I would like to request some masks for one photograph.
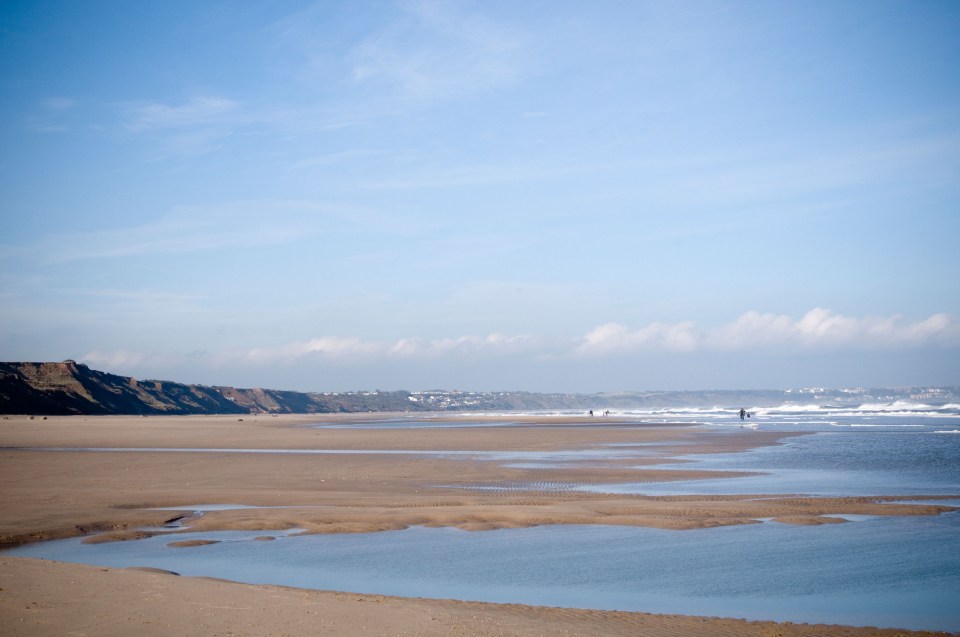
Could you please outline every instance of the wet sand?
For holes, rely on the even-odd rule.
[[[715,477],[714,472],[657,471],[657,463],[675,462],[676,454],[729,452],[777,443],[785,434],[744,429],[720,432],[684,425],[649,425],[602,418],[509,418],[518,426],[403,429],[320,429],[303,426],[315,422],[356,422],[360,416],[216,417],[52,417],[45,420],[13,417],[0,423],[0,546],[109,530],[106,540],[137,538],[139,527],[157,525],[188,513],[192,504],[240,504],[267,508],[214,511],[189,521],[190,530],[301,528],[313,533],[357,532],[425,525],[479,530],[547,524],[615,524],[680,529],[755,523],[758,517],[798,524],[839,523],[827,514],[914,515],[946,511],[932,499],[929,505],[888,504],[881,498],[830,498],[726,496],[626,496],[569,491],[571,485]],[[0,557],[0,624],[24,630],[9,635],[64,634],[74,629],[91,634],[322,634],[439,634],[514,635],[555,634],[904,634],[908,633],[692,618],[364,596],[246,585],[120,569],[104,569]],[[454,455],[395,453],[399,451],[498,451],[545,452],[653,442],[636,458],[602,457],[529,467],[505,467],[503,460]],[[230,453],[229,449],[364,451],[350,454]],[[218,449],[210,452],[82,451],[95,448]],[[183,512],[148,510],[154,507],[184,507]],[[71,589],[67,581],[85,582]]]

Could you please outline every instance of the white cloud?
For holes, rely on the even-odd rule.
[[[497,333],[484,336],[467,336],[432,339],[417,337],[402,338],[392,342],[369,340],[353,337],[325,336],[303,341],[299,341],[272,348],[256,348],[241,354],[243,362],[289,362],[306,357],[316,357],[341,360],[378,358],[409,359],[435,359],[451,356],[458,357],[488,355],[503,355],[534,348],[537,342],[530,336],[509,336]]]
[[[626,326],[616,323],[609,323],[601,325],[591,331],[584,337],[582,342],[576,349],[577,353],[590,354],[613,354],[648,348],[660,348],[673,351],[692,351],[699,346],[700,336],[691,322],[668,324],[656,322],[633,332]]]
[[[738,349],[760,346],[824,347],[881,349],[931,345],[960,345],[960,324],[948,314],[935,314],[921,321],[909,322],[900,316],[878,317],[874,316],[858,317],[841,316],[823,308],[815,308],[796,321],[787,316],[749,312],[732,324],[712,331],[709,335],[709,344],[716,349]]]
[[[116,350],[108,352],[98,350],[94,350],[89,352],[80,358],[80,362],[88,365],[96,369],[107,371],[120,371],[129,369],[137,366],[147,361],[148,356],[141,352],[136,352],[125,350]]]
[[[400,339],[391,345],[388,352],[391,357],[422,358],[439,358],[447,356],[502,355],[511,354],[537,347],[537,340],[529,336],[509,336],[497,333],[486,336],[465,336],[439,339],[409,338]]]
[[[890,349],[931,346],[960,346],[960,322],[948,314],[936,314],[920,321],[910,322],[900,316],[880,317],[852,317],[836,314],[827,309],[815,308],[796,320],[788,316],[752,311],[743,314],[732,323],[713,328],[699,328],[692,321],[669,324],[656,323],[634,330],[617,323],[600,325],[585,335],[576,347],[576,352],[581,355],[600,356],[646,350],[685,352],[701,350],[726,351],[755,350],[789,350],[819,348],[842,349]]]
[[[290,362],[306,356],[316,356],[333,359],[365,358],[381,354],[384,348],[382,344],[372,341],[368,341],[355,337],[346,337],[326,336],[304,341],[293,342],[278,347],[268,348],[254,348],[239,355],[240,360],[245,363],[261,363]]]

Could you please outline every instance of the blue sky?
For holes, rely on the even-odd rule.
[[[309,390],[461,388],[557,391],[960,384],[960,4],[953,2],[201,2],[3,2],[0,12],[0,360],[79,360],[113,373],[190,382]]]

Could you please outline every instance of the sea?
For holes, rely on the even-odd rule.
[[[796,526],[760,519],[757,524],[682,531],[594,525],[564,525],[472,532],[455,529],[414,527],[400,531],[335,535],[301,535],[296,531],[179,532],[175,537],[161,535],[137,541],[86,544],[79,538],[31,544],[8,550],[2,554],[117,567],[144,566],[244,582],[378,594],[785,621],[960,632],[960,404],[933,405],[899,402],[851,406],[795,405],[748,407],[749,417],[739,418],[739,406],[629,411],[597,417],[628,426],[632,422],[697,424],[725,435],[746,428],[785,433],[780,444],[737,453],[678,456],[676,467],[753,473],[747,477],[600,485],[566,485],[585,491],[652,495],[749,494],[760,497],[896,496],[897,501],[931,503],[925,496],[958,509],[936,516],[889,516],[839,515],[846,523]],[[504,453],[494,458],[506,465],[545,466],[652,453],[654,445],[605,446],[547,454]],[[429,417],[394,418],[353,425],[317,422],[317,427],[476,427],[484,424],[447,414]],[[217,543],[181,549],[169,546],[172,541],[211,540]],[[198,511],[235,506],[224,503],[198,503],[188,507]]]

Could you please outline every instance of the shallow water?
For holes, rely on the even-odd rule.
[[[821,496],[906,495],[960,495],[960,436],[940,435],[926,427],[911,429],[888,426],[882,431],[862,428],[834,429],[786,439],[781,444],[740,453],[687,455],[683,464],[657,465],[659,469],[715,470],[737,472],[762,472],[762,475],[717,479],[582,486],[583,491],[653,495],[708,494],[797,494]]]
[[[298,536],[274,532],[228,532],[182,533],[135,541],[88,545],[76,538],[19,547],[6,554],[120,567],[151,566],[189,575],[220,577],[245,582],[358,592],[600,609],[609,609],[923,629],[960,630],[960,513],[932,517],[868,518],[845,524],[797,527],[772,523],[687,531],[595,526],[555,526],[470,533],[453,529],[413,528],[402,531],[361,534]],[[186,548],[167,547],[172,540],[217,539],[218,544]],[[255,537],[270,534],[278,539],[273,542],[254,541]]]

